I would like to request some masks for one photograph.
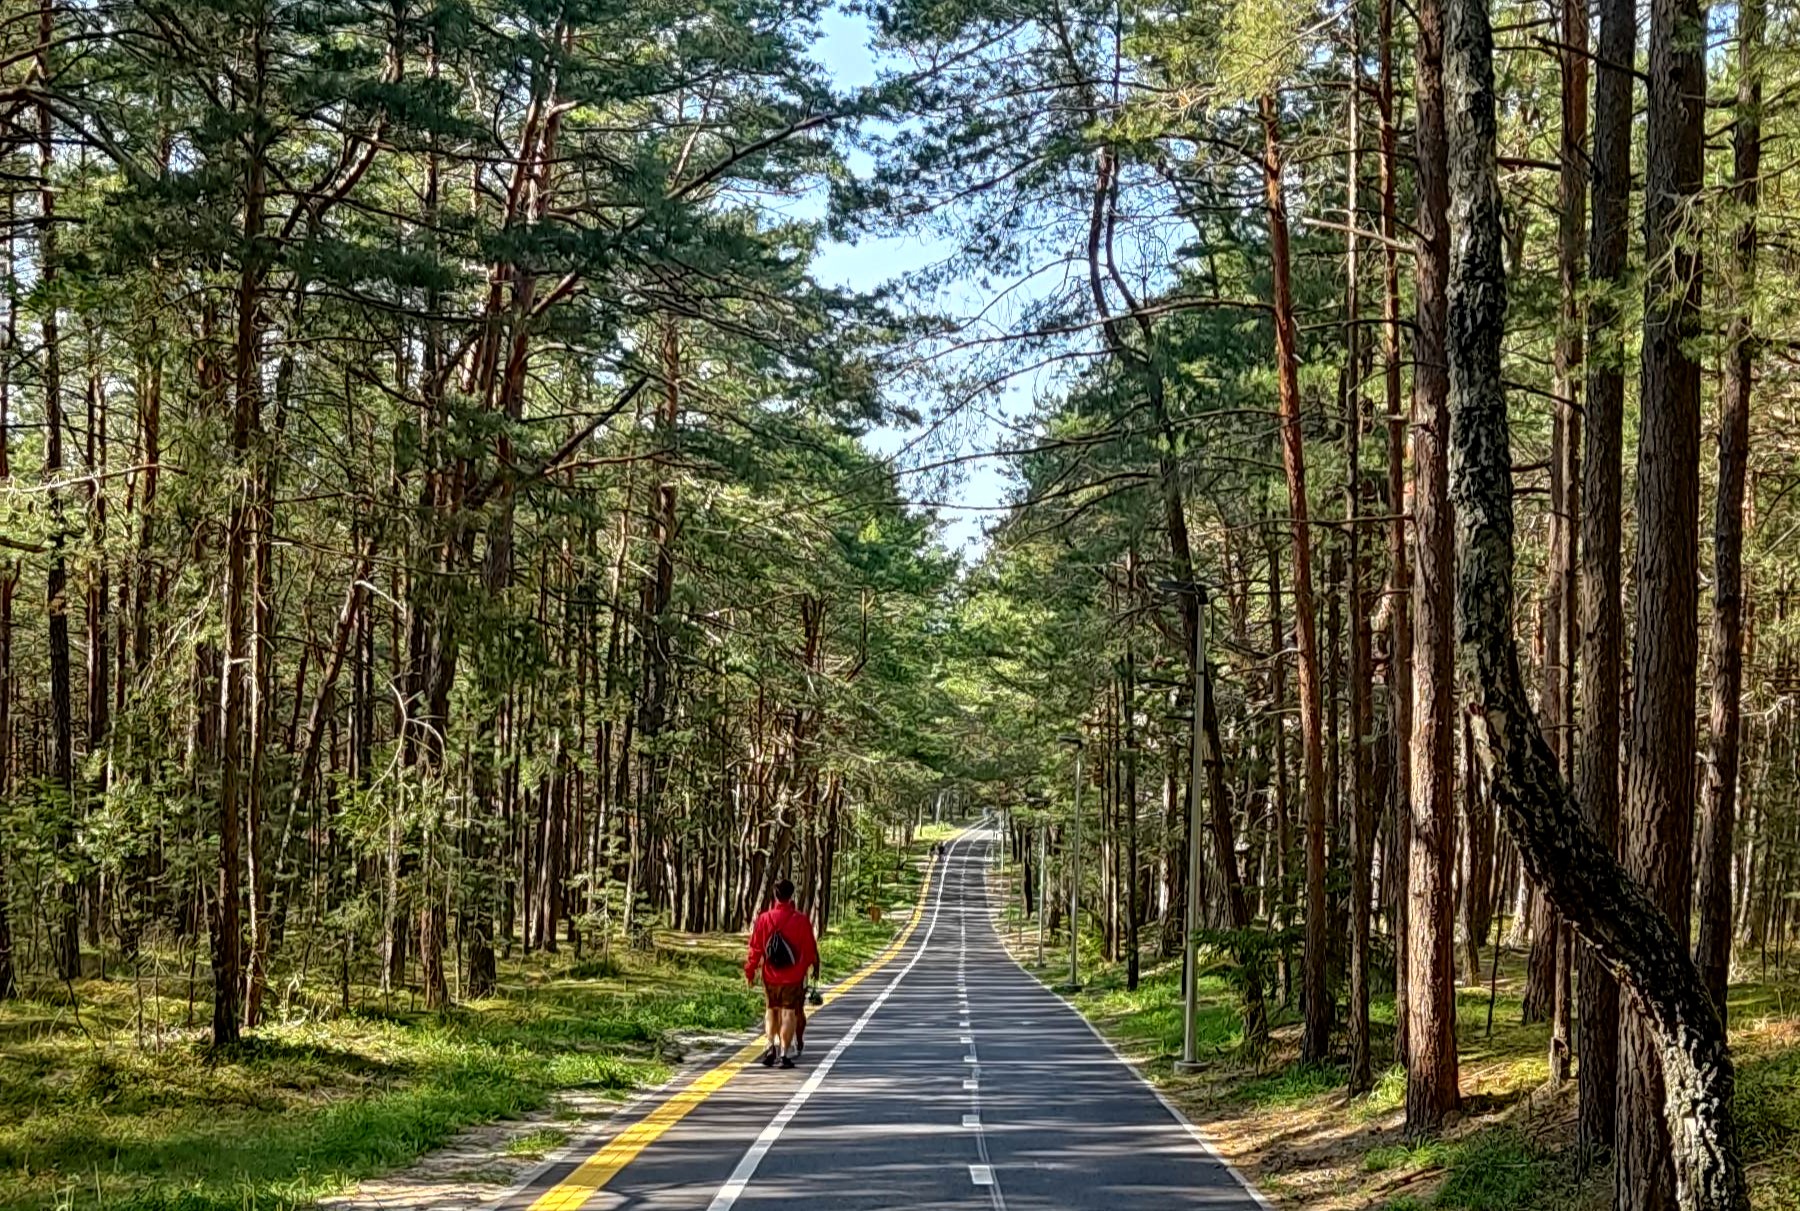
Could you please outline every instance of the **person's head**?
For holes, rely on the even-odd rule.
[[[791,901],[794,895],[794,884],[789,880],[784,878],[778,881],[774,888],[774,895],[777,902],[786,903]]]

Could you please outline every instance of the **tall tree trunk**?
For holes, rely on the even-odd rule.
[[[1637,500],[1636,610],[1623,849],[1626,870],[1643,884],[1685,943],[1690,921],[1694,785],[1700,427],[1699,368],[1689,345],[1697,333],[1702,274],[1695,233],[1689,230],[1700,197],[1705,93],[1702,11],[1698,0],[1651,0],[1646,160],[1646,273]],[[1623,1020],[1614,1204],[1622,1211],[1671,1211],[1675,1183],[1667,1130],[1658,1111],[1665,1102],[1657,1036],[1643,1013],[1632,1013]]]
[[[1354,8],[1351,15],[1353,53],[1349,105],[1349,143],[1346,191],[1347,234],[1346,243],[1346,381],[1344,427],[1346,540],[1348,546],[1349,668],[1349,840],[1350,893],[1349,980],[1349,1093],[1360,1094],[1373,1086],[1369,1009],[1369,951],[1374,819],[1369,791],[1372,672],[1370,623],[1364,589],[1361,453],[1363,413],[1358,224],[1361,154],[1362,53],[1359,16]]]
[[[1186,586],[1194,581],[1194,563],[1178,462],[1176,434],[1168,409],[1159,358],[1155,354],[1156,333],[1148,316],[1140,308],[1114,263],[1111,237],[1118,200],[1118,184],[1112,148],[1101,148],[1092,195],[1087,245],[1090,294],[1111,354],[1143,383],[1153,419],[1162,438],[1158,454],[1158,481],[1175,578]],[[1245,966],[1246,1047],[1258,1051],[1266,1041],[1266,1015],[1262,1011],[1261,972],[1252,961]],[[1222,794],[1222,772],[1208,775],[1215,791],[1212,827],[1222,866],[1235,872],[1235,831]],[[1190,592],[1180,595],[1184,649],[1191,677],[1201,672],[1194,666],[1201,619],[1199,594]],[[1142,348],[1130,346],[1122,323],[1113,315],[1105,288],[1108,280],[1120,294],[1136,325]],[[1248,909],[1240,890],[1235,900],[1227,896],[1227,908],[1236,922],[1242,906],[1242,927],[1249,927]],[[1196,826],[1197,787],[1189,787],[1190,827]],[[1200,889],[1183,885],[1183,896],[1200,895]],[[1213,752],[1216,761],[1220,752],[1215,740]]]
[[[1383,238],[1383,344],[1388,504],[1388,579],[1389,659],[1387,677],[1388,710],[1394,755],[1389,815],[1394,831],[1405,834],[1388,850],[1405,860],[1410,851],[1413,708],[1412,585],[1405,518],[1409,514],[1405,474],[1408,418],[1402,407],[1397,191],[1398,164],[1393,55],[1394,0],[1381,0],[1379,12],[1380,67],[1381,229]],[[1407,903],[1409,876],[1404,866],[1397,870],[1384,870],[1384,883],[1399,893],[1392,895],[1396,1017],[1395,1050],[1400,1063],[1409,1065],[1409,1020]]]
[[[1734,308],[1726,338],[1726,376],[1721,398],[1717,453],[1718,479],[1714,524],[1714,586],[1710,649],[1712,671],[1709,740],[1700,838],[1698,884],[1699,933],[1695,955],[1722,1019],[1725,1015],[1731,953],[1732,923],[1731,872],[1739,771],[1743,664],[1743,577],[1744,500],[1749,438],[1749,415],[1757,349],[1752,313],[1756,274],[1757,212],[1761,153],[1761,61],[1766,19],[1765,0],[1741,0],[1738,15],[1738,89],[1734,138],[1734,200],[1741,209],[1735,239]]]
[[[1623,673],[1623,627],[1621,599],[1622,437],[1625,349],[1622,298],[1627,260],[1633,73],[1637,14],[1633,0],[1600,0],[1591,156],[1592,213],[1588,251],[1589,307],[1581,533],[1579,714],[1582,733],[1575,790],[1584,821],[1609,853],[1616,852],[1619,805],[1620,708]],[[1619,1002],[1617,982],[1591,946],[1582,945],[1578,986],[1579,1044],[1577,1150],[1583,1167],[1605,1160],[1613,1145],[1617,1097]]]
[[[10,558],[0,559],[0,802],[10,797],[12,769],[13,631],[13,600],[17,582],[17,564]],[[10,462],[11,378],[17,346],[17,305],[14,297],[6,297],[6,323],[0,330],[0,488],[10,489],[12,473]],[[0,1001],[19,995],[8,910],[8,887],[4,853],[0,853]],[[15,198],[11,192],[6,192],[4,214],[0,216],[0,278],[12,280],[16,271],[14,237]]]
[[[255,481],[260,474],[262,369],[261,294],[266,183],[265,170],[266,131],[260,131],[244,170],[243,244],[236,295],[231,446],[236,464],[251,480],[236,492],[225,533],[224,653],[221,678],[220,870],[215,914],[213,1039],[215,1046],[237,1042],[248,986],[261,978],[253,957],[249,973],[245,972],[241,920],[240,852],[244,829],[253,854],[258,849],[260,789],[255,785],[260,763],[251,751],[260,737],[251,717],[257,708],[254,683],[255,601],[252,587],[256,540]],[[255,12],[246,31],[246,95],[235,99],[253,114],[262,112],[262,85],[267,71],[267,11]],[[258,876],[252,867],[252,900]]]
[[[1333,1013],[1327,982],[1329,924],[1326,903],[1326,798],[1317,635],[1312,590],[1311,543],[1297,365],[1297,335],[1290,273],[1289,230],[1283,179],[1283,162],[1277,97],[1264,94],[1259,103],[1264,139],[1263,177],[1270,241],[1278,390],[1283,464],[1287,481],[1292,542],[1292,577],[1302,738],[1306,768],[1307,839],[1306,932],[1303,981],[1304,1023],[1302,1054],[1309,1061],[1322,1061],[1328,1056]]]
[[[1283,938],[1277,956],[1277,996],[1284,1006],[1292,1002],[1291,947],[1286,938],[1293,923],[1293,870],[1294,850],[1287,761],[1286,713],[1286,630],[1283,620],[1279,548],[1270,531],[1266,555],[1268,572],[1270,643],[1270,739],[1275,808],[1274,835],[1276,886],[1276,920]]]
[[[1462,795],[1465,835],[1461,906],[1468,984],[1477,985],[1481,982],[1481,954],[1491,923],[1495,877],[1495,824],[1491,805],[1482,791],[1475,755],[1472,723],[1465,717],[1463,724],[1463,744],[1464,750]]]
[[[56,897],[50,907],[53,923],[52,941],[58,975],[68,981],[81,975],[78,857],[76,852],[70,650],[67,611],[64,504],[57,482],[63,468],[63,414],[57,294],[53,286],[59,270],[56,233],[56,199],[52,181],[55,167],[52,116],[47,102],[37,103],[39,190],[38,254],[41,291],[47,300],[41,324],[45,436],[44,475],[48,483],[51,520],[50,553],[45,594],[51,698],[51,780],[62,794],[54,843],[57,860],[65,868],[58,873]],[[51,0],[40,5],[37,69],[39,80],[51,80],[50,50],[56,34]]]
[[[1449,0],[1446,6],[1446,72],[1453,259],[1450,278],[1449,343],[1459,544],[1457,601],[1461,636],[1476,677],[1478,734],[1497,798],[1529,874],[1624,982],[1651,1025],[1668,1082],[1662,1120],[1674,1136],[1674,1162],[1682,1211],[1743,1211],[1747,1204],[1736,1148],[1732,1103],[1733,1071],[1721,1024],[1682,939],[1639,882],[1630,876],[1581,817],[1527,700],[1513,636],[1513,535],[1510,437],[1501,367],[1506,293],[1497,177],[1492,39],[1486,0]]]
[[[1136,990],[1140,979],[1139,925],[1140,921],[1138,807],[1138,753],[1135,714],[1136,667],[1134,646],[1128,633],[1121,686],[1124,766],[1122,792],[1126,831],[1125,858],[1125,898],[1126,902],[1125,939],[1128,990]],[[1127,588],[1128,600],[1135,596],[1137,561],[1135,545],[1129,556],[1127,571]]]
[[[1452,517],[1448,497],[1449,390],[1446,339],[1449,249],[1445,119],[1443,0],[1422,0],[1418,10],[1417,92],[1418,228],[1414,401],[1414,484],[1412,506],[1416,538],[1414,577],[1414,688],[1407,965],[1408,1071],[1405,1124],[1412,1134],[1435,1132],[1460,1103],[1454,1017],[1453,893],[1456,807],[1451,780],[1453,721]]]

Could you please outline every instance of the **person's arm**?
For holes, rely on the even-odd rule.
[[[747,983],[754,985],[758,967],[760,966],[765,942],[763,919],[759,916],[753,926],[748,944],[745,971]]]

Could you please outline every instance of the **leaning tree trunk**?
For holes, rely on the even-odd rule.
[[[1497,176],[1491,29],[1486,0],[1446,0],[1446,72],[1452,240],[1448,349],[1451,379],[1453,496],[1458,527],[1458,636],[1477,679],[1472,710],[1496,797],[1529,874],[1613,971],[1651,1026],[1667,1084],[1663,1113],[1671,1138],[1679,1205],[1687,1211],[1743,1211],[1747,1206],[1733,1123],[1733,1069],[1720,1019],[1682,940],[1641,883],[1632,878],[1581,816],[1527,700],[1513,634],[1513,533],[1510,437],[1500,359],[1506,296]]]

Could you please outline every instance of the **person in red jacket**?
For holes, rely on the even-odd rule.
[[[794,1067],[794,1058],[798,1053],[799,1020],[804,1010],[807,972],[817,970],[819,959],[812,921],[793,906],[794,887],[790,880],[782,879],[774,886],[775,904],[756,918],[751,934],[745,968],[747,981],[754,985],[759,967],[762,972],[766,1004],[766,1028],[769,1044],[760,1061],[765,1066]]]

